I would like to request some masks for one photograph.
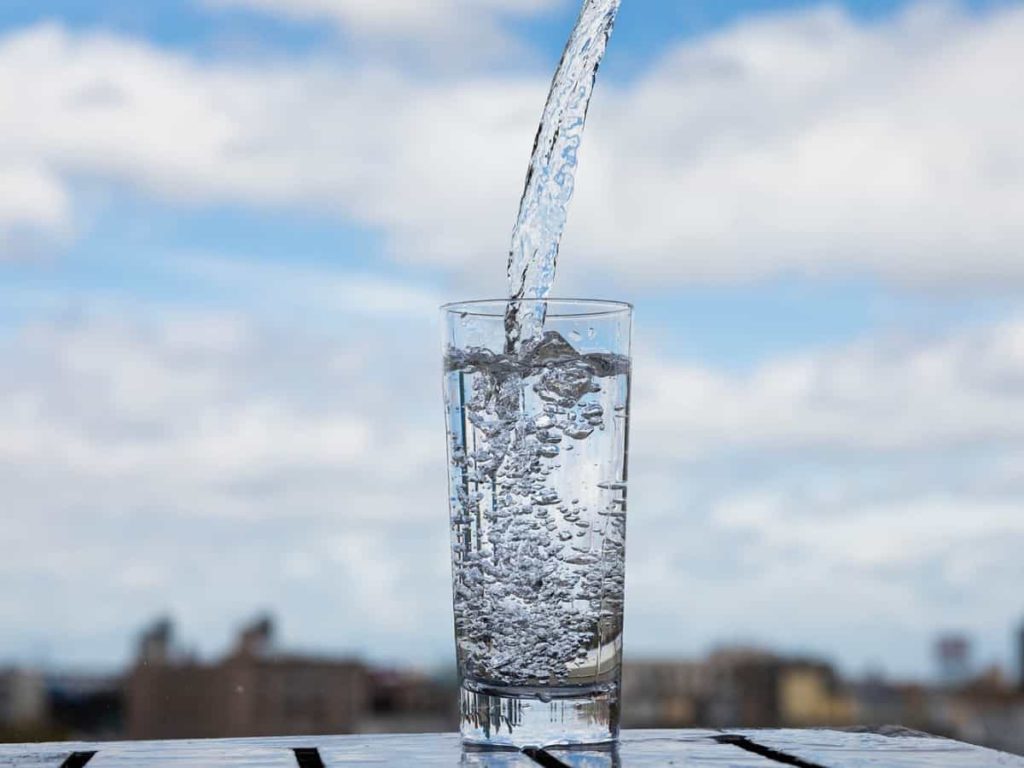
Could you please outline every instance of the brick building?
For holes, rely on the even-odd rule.
[[[367,672],[359,662],[277,652],[273,640],[273,625],[270,619],[262,619],[243,630],[233,651],[216,663],[204,663],[179,652],[174,645],[173,628],[169,621],[160,621],[141,636],[136,664],[128,673],[125,685],[127,738],[135,739],[226,737],[249,737],[275,735],[343,734],[356,732],[368,705]]]

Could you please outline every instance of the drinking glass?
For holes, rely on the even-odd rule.
[[[461,703],[460,714],[462,738],[470,744],[517,747],[608,743],[617,740],[619,725],[623,615],[632,306],[624,303],[590,300],[470,301],[443,306],[445,343],[444,391],[447,422],[455,632]],[[527,337],[508,333],[508,317],[531,318]]]

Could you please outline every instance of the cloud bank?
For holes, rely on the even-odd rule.
[[[922,4],[888,20],[865,25],[830,7],[746,22],[713,36],[677,46],[630,83],[604,82],[596,103],[566,250],[587,254],[589,264],[608,275],[644,286],[703,280],[750,280],[778,274],[869,275],[902,284],[1019,285],[1024,231],[1024,148],[1016,129],[1024,120],[1016,63],[1024,41],[1024,9],[1016,6],[974,17],[947,5]],[[0,179],[22,193],[0,196],[0,253],[10,257],[19,232],[69,238],[82,211],[75,185],[81,178],[126,184],[177,207],[219,201],[245,206],[327,212],[341,221],[380,232],[392,257],[480,275],[481,254],[504,254],[546,79],[486,74],[423,80],[400,68],[296,59],[266,65],[200,61],[127,38],[72,33],[58,26],[42,26],[9,34],[0,41],[0,106],[14,118],[0,126]],[[357,25],[405,15],[405,4],[310,3],[277,4],[292,14],[331,14]],[[408,20],[448,14],[446,5],[427,3]]]
[[[0,378],[0,482],[6,491],[0,574],[10,596],[0,607],[0,627],[52,627],[66,659],[101,657],[158,609],[171,610],[205,639],[227,631],[223,620],[268,606],[302,642],[430,662],[446,657],[451,643],[440,387],[423,386],[439,376],[435,327],[399,316],[337,326],[331,334],[281,329],[238,315],[180,312],[138,323],[96,315],[29,326],[0,343],[6,374]],[[826,650],[847,659],[884,659],[898,668],[924,672],[919,655],[938,623],[955,614],[964,625],[997,638],[1019,608],[1021,517],[1024,391],[1024,321],[930,339],[878,339],[769,362],[744,374],[638,354],[631,471],[628,620],[632,653],[700,650],[700,643],[745,632],[786,647]],[[0,636],[7,653],[25,638]]]

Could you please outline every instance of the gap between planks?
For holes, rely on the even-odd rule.
[[[62,763],[60,768],[84,768],[88,763],[97,753],[94,751],[77,751],[70,754]]]
[[[806,761],[802,759],[759,744],[744,736],[724,734],[714,738],[718,743],[731,745],[774,761],[784,765],[794,766],[796,768],[825,768],[819,764]]]

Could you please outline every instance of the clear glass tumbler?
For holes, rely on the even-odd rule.
[[[621,673],[632,306],[620,302],[553,300],[518,300],[517,312],[535,319],[533,336],[513,345],[506,340],[507,300],[469,302],[443,306],[445,335],[445,398],[448,438],[455,636],[461,691],[461,729],[464,741],[474,744],[515,747],[611,743],[618,738]]]

